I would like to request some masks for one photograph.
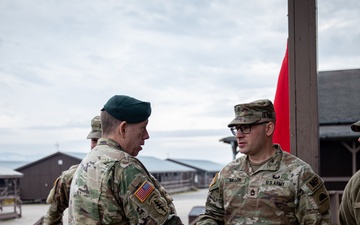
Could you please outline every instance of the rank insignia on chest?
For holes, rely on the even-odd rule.
[[[148,181],[144,181],[142,185],[136,190],[134,194],[136,198],[137,197],[141,202],[144,202],[147,198],[152,192],[154,189],[154,188]]]

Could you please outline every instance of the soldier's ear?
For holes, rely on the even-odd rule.
[[[273,122],[270,122],[266,124],[266,134],[269,136],[273,134],[274,133],[275,125]]]
[[[119,126],[119,132],[122,138],[123,136],[125,139],[126,135],[126,131],[127,125],[128,125],[126,121],[122,121]]]

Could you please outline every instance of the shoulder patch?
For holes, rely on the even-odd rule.
[[[213,186],[217,181],[218,173],[216,173],[216,174],[212,180],[212,181],[209,186],[209,188]]]
[[[306,184],[308,187],[312,192],[318,188],[323,183],[320,177],[319,176],[315,174]]]
[[[141,202],[144,202],[147,198],[152,192],[154,189],[154,188],[148,181],[144,181],[142,185],[136,190],[134,194],[136,198],[137,197]]]

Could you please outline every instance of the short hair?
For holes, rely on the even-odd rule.
[[[101,112],[100,116],[103,135],[103,136],[106,135],[112,134],[117,126],[119,126],[122,121],[119,120],[110,115],[107,111],[101,111]]]

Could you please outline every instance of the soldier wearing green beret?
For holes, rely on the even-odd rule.
[[[239,150],[243,155],[226,165],[214,178],[210,185],[204,213],[199,216],[197,225],[228,224],[267,224],[289,224],[293,225],[302,224],[331,224],[329,212],[330,198],[322,180],[312,169],[308,164],[296,157],[282,150],[278,144],[274,144],[272,139],[275,127],[276,116],[272,102],[266,98],[249,103],[239,104],[234,107],[235,117],[228,126],[236,137]]]
[[[346,185],[343,193],[341,203],[339,209],[339,219],[340,225],[356,225],[360,224],[360,170],[358,170],[350,179]],[[360,132],[360,121],[354,122],[351,126],[352,131],[356,132]],[[360,142],[360,136],[357,141]]]
[[[71,188],[69,210],[69,224],[182,224],[180,218],[178,217],[171,197],[153,176],[149,173],[145,167],[136,157],[147,139],[149,139],[149,134],[147,130],[148,119],[151,113],[150,103],[141,101],[131,97],[123,95],[115,95],[107,101],[100,114],[103,133],[103,137],[99,140],[97,145],[82,161],[75,173]]]
[[[63,220],[62,219],[64,211],[68,208],[69,202],[69,198],[71,182],[74,174],[78,166],[79,165],[73,165],[67,170],[62,172],[62,174],[58,177],[54,183],[54,185],[49,194],[46,202],[50,205],[48,210],[44,218],[43,223],[44,225],[48,225],[63,224]],[[95,116],[91,121],[91,130],[86,139],[91,139],[91,150],[95,147],[98,140],[101,136],[102,132],[101,129],[100,116]]]

